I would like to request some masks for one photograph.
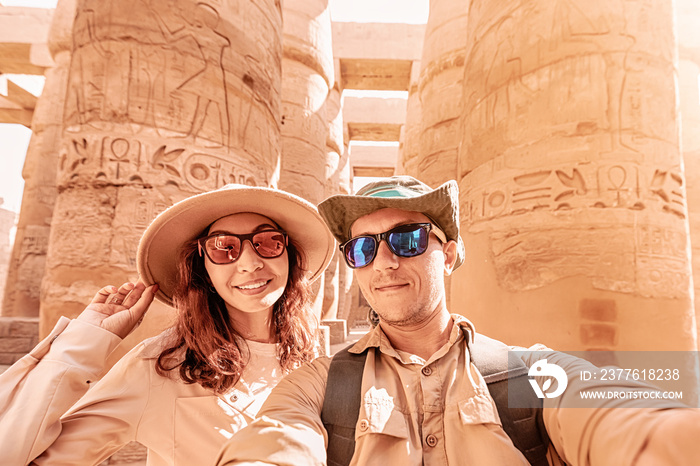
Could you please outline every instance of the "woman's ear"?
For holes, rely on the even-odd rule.
[[[454,239],[442,244],[445,261],[444,260],[445,275],[447,276],[451,275],[457,260],[457,252],[458,248],[457,243]]]

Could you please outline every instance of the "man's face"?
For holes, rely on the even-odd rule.
[[[375,259],[366,267],[355,269],[355,275],[363,294],[372,308],[378,313],[384,323],[396,326],[409,326],[421,322],[435,312],[445,309],[444,275],[446,271],[450,272],[456,260],[456,243],[452,241],[442,244],[435,235],[431,233],[427,250],[423,254],[408,258],[396,256],[390,250],[384,240],[380,243]],[[379,210],[356,220],[351,227],[351,237],[367,234],[378,234],[404,224],[431,222],[428,217],[418,212],[406,211],[392,208]]]

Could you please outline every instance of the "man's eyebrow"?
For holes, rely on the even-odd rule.
[[[259,225],[253,229],[252,233],[255,233],[260,231],[269,230],[275,230],[279,229],[279,227],[275,225],[265,223]],[[210,232],[208,236],[220,234],[236,234],[232,232],[227,230],[215,230]]]

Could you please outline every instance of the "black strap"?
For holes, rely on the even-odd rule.
[[[496,405],[503,428],[513,443],[523,454],[532,466],[545,466],[549,464],[546,457],[549,443],[549,438],[545,428],[542,413],[542,399],[537,398],[528,381],[528,368],[520,358],[509,356],[509,347],[503,343],[480,334],[475,334],[474,343],[469,345],[471,359],[486,381],[489,391]],[[512,404],[519,407],[510,407]]]
[[[351,345],[334,354],[330,364],[325,395],[321,415],[323,423],[328,433],[327,466],[344,466],[348,465],[354,453],[355,447],[355,429],[359,414],[361,402],[361,387],[363,370],[365,363],[367,352],[357,354],[348,352]]]
[[[542,400],[537,398],[527,379],[527,366],[519,358],[508,358],[508,347],[503,343],[476,333],[474,344],[469,345],[470,357],[484,378],[495,403],[505,431],[516,446],[533,466],[548,466],[546,457],[549,442],[542,416]],[[348,351],[351,345],[336,353],[331,360],[321,418],[328,433],[327,464],[331,466],[346,466],[350,463],[355,447],[355,429],[360,411],[362,375],[367,353],[355,354]],[[520,398],[517,404],[527,408],[509,408],[508,390],[514,390]]]

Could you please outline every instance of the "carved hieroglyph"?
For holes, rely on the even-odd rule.
[[[280,13],[275,2],[245,2],[143,1],[102,2],[80,1],[74,27],[74,49],[65,115],[66,137],[59,166],[61,184],[68,186],[99,181],[118,185],[147,183],[156,186],[171,184],[185,191],[198,192],[216,188],[231,182],[258,185],[274,184],[278,161],[278,110],[280,57]]]
[[[501,2],[479,0],[470,5],[468,50],[464,82],[464,128],[460,153],[461,220],[467,247],[467,263],[453,282],[453,293],[478,294],[474,301],[464,298],[464,312],[494,328],[497,335],[515,338],[539,338],[552,346],[570,348],[630,348],[646,344],[651,333],[659,337],[659,347],[682,349],[694,348],[686,195],[679,145],[676,76],[672,1],[628,0]],[[615,332],[584,332],[583,314],[582,299],[614,299],[615,303]],[[546,319],[559,318],[561,331],[554,335],[547,331]],[[496,325],[504,314],[509,325]]]
[[[135,248],[144,229],[158,213],[184,197],[233,182],[261,186],[276,185],[279,172],[279,107],[281,64],[281,6],[278,0],[205,1],[139,0],[106,1],[84,0],[78,2],[73,31],[73,49],[64,116],[64,131],[58,167],[59,197],[53,219],[42,306],[42,332],[61,314],[76,313],[100,286],[135,278]]]

